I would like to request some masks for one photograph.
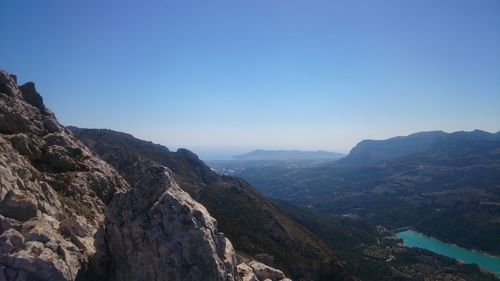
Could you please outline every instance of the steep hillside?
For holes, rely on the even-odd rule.
[[[342,263],[324,242],[296,223],[272,203],[257,192],[246,182],[237,178],[218,175],[202,162],[195,154],[183,149],[173,152],[162,146],[134,138],[130,135],[109,130],[89,129],[81,129],[70,127],[76,136],[101,156],[105,160],[116,168],[129,182],[133,187],[140,178],[141,172],[153,165],[162,165],[172,169],[176,180],[184,190],[205,206],[209,211],[219,222],[219,227],[230,239],[238,250],[246,254],[284,269],[294,276],[304,280],[330,280],[334,278],[341,280],[346,280],[350,279]]]

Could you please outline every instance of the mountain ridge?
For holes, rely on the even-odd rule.
[[[374,140],[370,139],[364,140],[355,145],[346,156],[336,162],[337,165],[354,166],[360,166],[373,164],[409,155],[421,153],[433,148],[437,142],[443,139],[460,135],[471,137],[496,138],[496,136],[500,136],[500,132],[492,133],[476,129],[472,131],[459,131],[448,133],[441,131],[426,131],[414,133],[406,136],[398,136],[380,140]]]

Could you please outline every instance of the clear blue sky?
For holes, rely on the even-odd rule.
[[[443,130],[447,131],[479,129],[494,131],[500,130],[500,0],[372,0],[316,1],[312,0],[150,1],[64,1],[16,0],[0,2],[0,67],[18,75],[20,81],[35,81],[47,104],[64,124],[85,127],[112,128],[173,147],[186,147],[196,150],[243,150],[253,148],[289,148],[346,151],[363,138],[382,138],[425,130]]]

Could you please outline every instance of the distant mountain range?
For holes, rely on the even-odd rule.
[[[299,160],[337,160],[345,156],[339,153],[324,151],[311,151],[289,150],[255,150],[246,154],[238,155],[233,157],[234,160],[265,161],[276,161]]]
[[[459,136],[470,140],[479,139],[491,139],[500,138],[500,132],[494,134],[478,130],[470,132],[464,132],[446,133],[442,131],[437,131],[421,132],[405,136],[400,136],[391,138],[384,140],[363,140],[354,147],[347,156],[339,160],[337,164],[341,165],[356,166],[360,166],[372,164],[405,156],[419,153],[434,149],[440,145],[444,147],[448,145],[447,139],[452,138],[457,139]]]
[[[494,254],[500,254],[500,164],[500,133],[492,133],[476,130],[475,131],[447,133],[441,132],[426,132],[376,141],[362,141],[344,158],[335,162],[312,167],[293,169],[285,165],[270,167],[247,166],[240,169],[233,175],[241,176],[262,192],[272,197],[311,208],[315,211],[331,217],[347,215],[361,218],[367,222],[392,228],[412,226],[429,235],[469,248],[479,249]]]

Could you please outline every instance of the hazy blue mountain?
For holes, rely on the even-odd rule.
[[[366,165],[375,163],[421,152],[429,149],[438,138],[448,135],[444,132],[440,131],[431,131],[429,132],[421,132],[409,135],[410,136],[400,136],[391,138],[384,140],[363,140],[354,147],[347,156],[339,160],[337,164],[356,166]]]
[[[299,160],[337,160],[344,156],[343,154],[333,152],[323,151],[311,151],[289,150],[254,150],[254,151],[244,154],[232,157],[236,160],[266,161],[276,161]]]

